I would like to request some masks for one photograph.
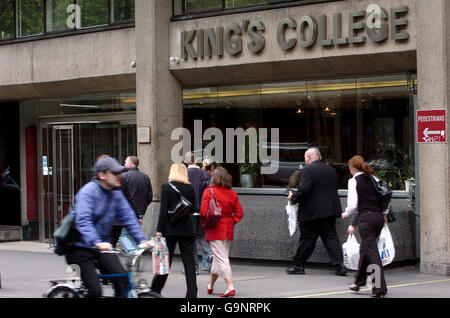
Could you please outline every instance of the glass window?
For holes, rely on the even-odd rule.
[[[135,1],[133,0],[111,0],[111,22],[114,23],[118,23],[129,22],[134,21],[135,15]]]
[[[267,4],[268,2],[268,0],[226,0],[226,9],[232,8],[236,8],[241,7],[258,5],[263,4]]]
[[[44,0],[17,0],[16,5],[16,10],[17,36],[20,37],[43,34],[44,32]]]
[[[0,40],[5,39],[13,38],[14,36],[14,0],[5,0],[0,2]]]
[[[183,14],[183,0],[173,0],[173,12],[174,16],[178,16]]]
[[[79,14],[79,10],[73,0],[47,0],[46,15],[46,29],[48,32],[57,31],[61,31],[65,30],[72,29],[78,26],[79,28],[79,21],[80,17]]]
[[[90,27],[95,26],[104,25],[108,24],[108,0],[77,0],[77,5],[79,5],[81,18],[81,27]]]
[[[224,144],[228,142],[226,135],[227,128],[232,128],[234,132],[239,127],[246,131],[250,128],[255,128],[258,133],[258,140],[252,140],[260,149],[264,149],[273,160],[267,161],[258,159],[257,164],[243,164],[237,162],[237,141],[235,137],[233,148],[224,147],[222,156],[216,159],[229,170],[233,177],[233,186],[244,185],[240,178],[244,171],[254,173],[254,187],[296,187],[301,177],[301,169],[305,165],[303,157],[305,151],[312,146],[319,147],[324,161],[335,168],[339,177],[340,188],[345,189],[350,175],[347,162],[353,155],[360,154],[375,168],[377,175],[387,181],[397,190],[405,189],[404,181],[414,176],[413,105],[410,101],[409,82],[407,75],[388,75],[373,77],[336,79],[282,83],[186,89],[183,94],[185,127],[194,135],[194,120],[201,121],[202,131],[214,127],[220,130],[224,139]],[[259,174],[259,168],[276,165],[277,171],[270,174]],[[261,128],[267,129],[268,137],[266,141],[260,139]],[[272,127],[278,130],[279,140],[272,139],[271,132]],[[247,141],[244,145],[247,157],[250,146]],[[278,155],[278,160],[270,155],[275,151]],[[203,147],[210,143],[210,140],[203,140]]]
[[[205,11],[218,10],[222,9],[222,0],[186,0],[185,3],[185,12],[188,13],[193,13]]]
[[[136,97],[135,93],[123,93],[119,94],[103,94],[82,96],[57,99],[24,102],[38,105],[38,112],[39,116],[74,114],[116,112],[136,111]]]

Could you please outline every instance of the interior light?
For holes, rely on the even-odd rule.
[[[84,105],[68,104],[62,103],[58,106],[64,107],[68,107],[83,108],[99,108],[99,106],[93,105]]]

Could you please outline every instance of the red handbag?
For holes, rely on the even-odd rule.
[[[222,211],[215,196],[214,192],[211,187],[210,189],[211,193],[209,207],[208,212],[207,210],[206,220],[202,227],[205,229],[209,229],[215,226],[217,223],[222,217]]]

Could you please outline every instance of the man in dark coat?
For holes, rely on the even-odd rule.
[[[139,159],[135,156],[128,156],[125,161],[125,166],[128,170],[121,175],[121,188],[131,206],[135,212],[141,225],[148,206],[152,200],[152,188],[150,178],[145,174],[139,171],[138,167],[139,163]],[[123,229],[119,239],[120,242],[124,248],[126,253],[131,254],[135,254],[138,250],[136,243],[128,234],[125,229]]]
[[[299,246],[294,257],[294,265],[287,269],[287,274],[305,274],[304,266],[306,262],[313,252],[319,235],[330,257],[332,266],[336,267],[336,275],[341,276],[346,276],[346,270],[343,264],[343,257],[342,248],[335,227],[336,218],[340,216],[342,212],[341,206],[337,191],[338,187],[338,180],[337,175],[334,169],[320,160],[320,153],[318,148],[311,148],[306,151],[304,156],[307,167],[302,170],[301,179],[298,189],[294,192],[290,192],[287,199],[293,204],[299,203],[298,219],[299,221],[300,235]]]
[[[209,244],[205,239],[205,234],[201,226],[200,217],[200,210],[203,194],[204,191],[209,184],[209,180],[208,176],[196,163],[196,159],[193,152],[188,152],[185,156],[185,163],[188,169],[188,175],[189,181],[194,188],[195,196],[193,219],[196,235],[196,241],[200,244],[202,252],[202,270],[209,272],[211,267],[213,253]],[[194,246],[196,268],[196,272],[198,275],[199,259],[197,249],[197,243]]]

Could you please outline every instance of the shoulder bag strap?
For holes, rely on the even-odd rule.
[[[168,182],[171,187],[179,194],[181,195],[180,191],[170,182]]]

